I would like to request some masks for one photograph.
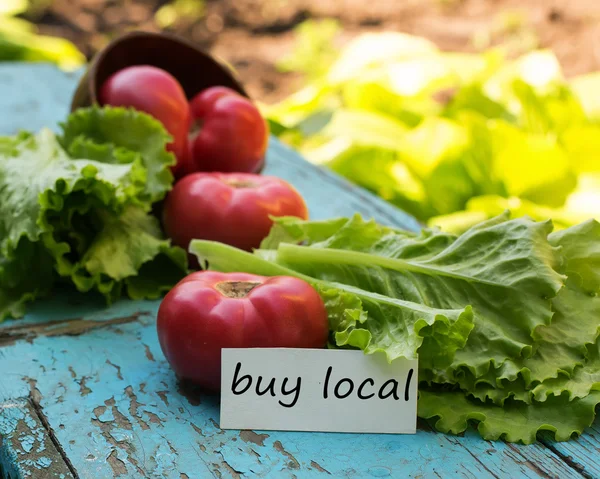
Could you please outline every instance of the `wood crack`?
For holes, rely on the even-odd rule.
[[[228,463],[225,458],[221,450],[216,452],[221,456],[222,460],[220,465],[226,470],[229,475],[235,479],[241,479],[242,476],[244,476],[244,472],[237,470]],[[214,471],[217,475],[217,477],[222,477],[219,470],[218,465],[214,465],[218,468]]]
[[[137,313],[129,316],[97,321],[78,318],[35,324],[27,324],[11,326],[0,330],[0,347],[13,345],[18,341],[25,341],[32,342],[35,338],[42,337],[67,336],[75,336],[80,335],[92,330],[110,326],[125,324],[137,321],[141,317],[150,313]]]
[[[41,393],[37,388],[37,380],[29,379],[30,391],[29,401],[33,408],[43,427],[46,431],[50,440],[66,466],[72,475],[74,479],[80,479],[80,477],[61,444],[58,440],[40,404],[40,401],[42,397]]]
[[[479,459],[476,454],[469,450],[469,448],[464,447],[465,450],[472,456],[474,460],[482,466],[492,477],[496,479],[500,479],[499,476],[492,471],[484,464]]]
[[[561,453],[553,444],[548,442],[545,438],[541,438],[540,442],[555,455],[559,459],[565,464],[571,468],[576,472],[582,476],[587,479],[592,479],[593,475],[584,470],[584,466],[583,466],[575,461],[569,456]]]

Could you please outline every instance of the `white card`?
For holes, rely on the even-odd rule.
[[[243,429],[377,433],[416,433],[418,361],[398,359],[389,364],[383,354],[366,355],[361,351],[345,350],[273,348],[222,349],[222,373],[220,427],[224,429]]]

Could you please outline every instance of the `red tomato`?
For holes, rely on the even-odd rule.
[[[190,108],[184,90],[176,79],[166,71],[152,66],[133,66],[121,70],[115,73],[102,85],[99,96],[100,103],[115,106],[131,107],[149,114],[161,122],[174,140],[169,144],[168,150],[173,152],[179,161],[172,171],[177,176],[182,176],[181,165],[187,161],[188,135],[191,123]]]
[[[179,180],[166,198],[163,213],[163,221],[166,232],[175,244],[187,250],[191,239],[202,239],[222,242],[249,251],[259,246],[261,242],[268,234],[273,223],[269,216],[294,216],[304,219],[308,219],[308,212],[304,201],[300,195],[291,185],[276,177],[239,173],[193,173]]]
[[[229,88],[218,86],[204,90],[193,98],[190,105],[193,119],[200,123],[200,132],[191,138],[191,151],[192,167],[194,171],[243,172],[256,173],[263,162],[268,143],[268,126],[257,107],[248,99]]]
[[[243,273],[221,273],[209,271],[200,271],[187,276],[167,294],[159,307],[157,325],[159,341],[163,352],[174,371],[182,378],[191,380],[208,389],[218,390],[220,386],[221,368],[221,348],[283,347],[298,348],[324,348],[328,335],[328,316],[322,299],[312,286],[302,280],[291,277],[266,277]]]

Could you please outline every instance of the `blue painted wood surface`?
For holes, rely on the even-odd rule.
[[[219,429],[218,397],[201,395],[178,384],[159,348],[154,324],[159,301],[143,302],[121,301],[108,308],[87,296],[58,293],[52,299],[32,304],[24,320],[4,322],[0,327],[0,477],[102,478],[121,477],[141,478],[268,477],[404,477],[425,478],[550,477],[565,478],[600,477],[598,429],[594,427],[580,439],[558,444],[544,437],[538,444],[523,446],[483,441],[473,430],[458,438],[436,433],[422,426],[416,435],[371,435],[244,431],[223,431]],[[265,173],[280,176],[294,184],[307,199],[312,218],[319,218],[360,213],[384,223],[412,229],[419,227],[414,220],[370,194],[306,162],[276,141],[272,141]],[[0,134],[10,134],[21,128],[33,130],[52,125],[64,118],[78,75],[67,75],[45,65],[4,65],[0,65]]]

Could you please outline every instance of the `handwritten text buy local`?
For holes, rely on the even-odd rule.
[[[318,383],[323,383],[322,394],[323,399],[344,399],[354,395],[362,400],[376,399],[410,402],[410,387],[414,370],[409,369],[404,381],[400,382],[396,379],[389,379],[378,385],[373,378],[368,377],[361,381],[356,381],[346,377],[336,377],[332,366],[328,366],[323,375],[323,380]],[[244,374],[241,362],[237,362],[231,385],[231,392],[236,396],[255,393],[258,397],[268,395],[278,399],[277,403],[284,407],[291,408],[297,404],[300,398],[303,380],[300,376],[293,380],[286,376],[281,379],[280,385],[277,377],[266,378],[260,375],[254,378],[251,374]]]

